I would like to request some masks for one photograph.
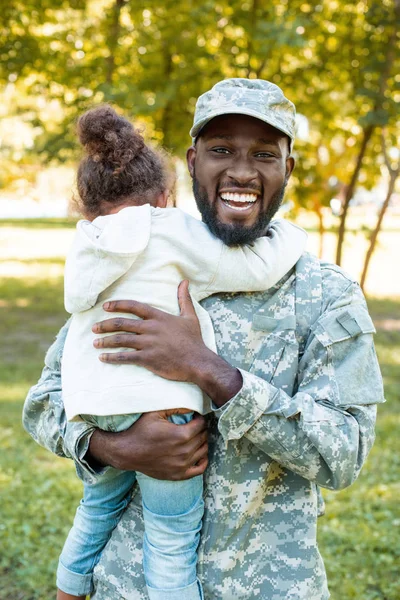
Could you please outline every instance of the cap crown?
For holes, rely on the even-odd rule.
[[[285,97],[281,89],[276,85],[268,81],[259,79],[231,78],[219,82],[210,90],[200,96],[196,104],[193,127],[190,132],[191,138],[196,138],[203,127],[213,118],[227,114],[243,114],[257,118],[288,135],[293,143],[295,135],[295,105]]]

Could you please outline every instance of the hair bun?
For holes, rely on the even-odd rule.
[[[141,152],[145,145],[143,138],[140,134],[127,119],[118,115],[112,107],[108,105],[102,105],[86,112],[79,118],[77,126],[79,139],[85,150],[88,156],[92,158],[95,162],[110,162],[117,172],[121,170],[126,164],[132,160]]]

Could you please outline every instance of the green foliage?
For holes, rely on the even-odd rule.
[[[373,108],[379,93],[379,76],[386,63],[385,49],[393,27],[394,3],[366,0],[356,3],[324,1],[314,6],[301,0],[290,2],[272,1],[267,6],[259,0],[243,0],[195,3],[187,0],[177,7],[173,0],[160,3],[153,0],[134,2],[123,0],[78,0],[68,3],[61,0],[48,0],[40,5],[11,0],[2,13],[0,80],[13,82],[18,87],[25,83],[33,105],[40,96],[47,102],[58,101],[64,115],[53,133],[66,133],[70,122],[89,105],[103,101],[113,102],[133,116],[148,117],[160,139],[177,152],[184,149],[188,142],[187,134],[196,97],[217,80],[226,76],[265,77],[281,84],[302,112],[316,125],[320,135],[325,135],[327,128],[339,129],[343,117],[356,118],[375,114],[381,125],[384,111],[386,116],[395,109],[394,97],[388,94],[380,112]],[[32,107],[47,134],[51,132],[51,117]],[[55,149],[46,147],[51,140],[45,137],[39,147],[54,157]],[[396,64],[388,73],[390,89],[395,85]]]
[[[39,3],[10,0],[0,15],[0,83],[6,83],[0,113],[8,120],[17,118],[31,129],[33,143],[23,145],[16,150],[16,136],[4,137],[1,153],[0,188],[6,188],[23,176],[34,178],[33,162],[63,162],[78,158],[74,125],[79,114],[95,104],[109,101],[146,128],[147,135],[181,157],[190,143],[189,133],[197,96],[224,77],[265,77],[281,86],[308,121],[309,133],[306,140],[299,139],[295,146],[297,165],[290,193],[296,204],[316,212],[322,223],[322,210],[335,195],[348,205],[358,185],[371,190],[385,172],[382,168],[381,131],[385,128],[395,148],[399,141],[398,107],[400,96],[400,55],[397,50],[400,9],[398,0],[321,1],[313,3],[302,0],[272,0],[268,3],[255,0],[182,1],[177,8],[175,0],[73,0],[49,0]],[[366,131],[371,131],[364,154],[362,150]],[[341,236],[344,236],[346,213],[344,209]],[[359,170],[355,167],[362,152],[363,156]]]

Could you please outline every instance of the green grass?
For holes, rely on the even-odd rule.
[[[54,457],[43,449],[35,445],[23,429],[21,423],[21,413],[22,403],[28,389],[37,379],[42,367],[44,354],[55,334],[66,318],[63,306],[63,278],[33,280],[35,279],[1,279],[0,335],[3,342],[0,360],[0,577],[0,600],[42,600],[54,597],[54,575],[59,551],[70,524],[73,510],[80,496],[80,486],[68,461]]]
[[[39,279],[4,278],[0,283],[0,333],[2,344],[0,365],[0,600],[43,600],[54,597],[54,575],[58,556],[80,497],[80,486],[70,462],[53,456],[36,445],[23,430],[21,424],[21,408],[27,390],[37,379],[42,367],[44,353],[67,316],[63,310],[62,277],[45,278],[43,270]],[[398,600],[400,596],[398,569],[400,557],[400,515],[399,508],[400,454],[398,450],[398,434],[400,422],[400,330],[383,330],[377,334],[377,348],[386,384],[387,403],[380,408],[376,444],[358,481],[349,489],[336,493],[325,493],[327,507],[326,514],[319,522],[320,549],[325,560],[333,600]],[[370,300],[372,315],[380,322],[390,319],[400,319],[400,300]],[[48,261],[50,267],[55,261]]]
[[[25,227],[31,229],[41,229],[68,228],[75,228],[78,219],[70,218],[31,218],[14,219],[10,218],[8,219],[0,219],[0,227]]]
[[[319,522],[319,540],[321,552],[325,561],[333,600],[398,600],[400,596],[399,566],[400,562],[400,456],[398,443],[400,424],[400,330],[379,330],[376,337],[376,347],[385,383],[385,394],[387,402],[379,408],[376,442],[358,481],[348,489],[338,492],[324,492],[326,503],[326,514]],[[386,319],[395,320],[400,324],[400,300],[370,300],[369,307],[372,315],[378,324]]]

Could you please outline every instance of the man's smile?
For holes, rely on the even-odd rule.
[[[259,195],[253,191],[221,191],[219,194],[219,198],[224,205],[229,208],[235,211],[241,212],[245,212],[249,211],[254,208],[255,204],[259,198]]]

